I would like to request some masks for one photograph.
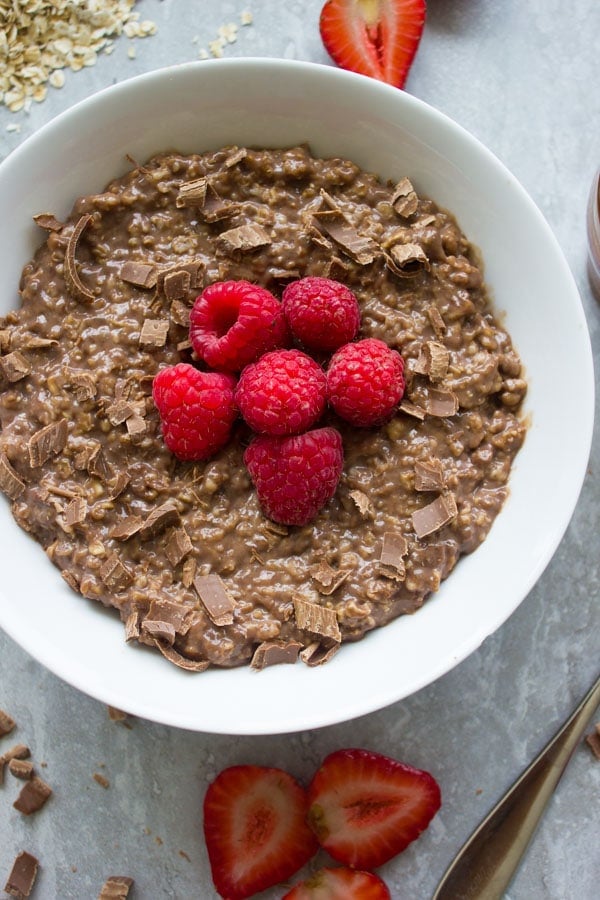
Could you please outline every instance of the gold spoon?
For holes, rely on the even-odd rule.
[[[438,886],[432,900],[500,900],[512,878],[549,800],[560,779],[573,752],[600,701],[600,676],[560,729],[480,824],[450,864]]]

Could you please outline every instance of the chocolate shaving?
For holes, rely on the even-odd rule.
[[[16,500],[22,494],[26,487],[25,483],[21,480],[4,453],[0,453],[0,489],[12,500]]]
[[[78,581],[75,575],[71,571],[67,570],[62,570],[60,574],[63,579],[72,589],[78,593],[80,592],[80,586]]]
[[[399,181],[395,187],[391,202],[397,214],[403,218],[409,218],[418,210],[418,197],[409,179],[405,177]]]
[[[173,627],[174,631],[178,634],[184,636],[189,630],[191,622],[192,612],[191,608],[180,603],[175,603],[170,601],[157,599],[152,601],[148,612],[147,619],[141,624],[145,625],[147,620],[152,620],[166,623]]]
[[[232,167],[242,161],[247,157],[247,152],[248,152],[246,148],[235,148],[232,152],[226,159],[224,163],[224,168],[228,169]]]
[[[158,347],[164,346],[166,342],[170,325],[169,319],[145,319],[143,323],[139,338],[140,345],[150,345]]]
[[[457,513],[457,508],[454,496],[450,493],[444,493],[429,504],[422,508],[417,510],[412,513],[412,523],[417,537],[422,538],[437,531],[454,518]]]
[[[176,265],[164,269],[159,273],[157,286],[159,291],[165,292],[165,281],[172,275],[179,275],[183,272],[188,272],[190,277],[189,290],[194,292],[202,286],[205,267],[204,262],[199,258],[185,262],[181,262]]]
[[[183,303],[179,300],[175,300],[171,303],[170,310],[170,317],[173,323],[181,326],[185,328],[189,328],[190,322],[190,309]]]
[[[64,449],[67,440],[68,428],[66,419],[62,419],[44,427],[33,434],[28,442],[29,461],[32,468],[41,467],[50,457],[59,453]]]
[[[297,625],[301,629],[320,636],[328,638],[337,642],[341,642],[341,635],[335,610],[298,598],[294,598],[294,611]]]
[[[28,816],[37,812],[42,808],[52,794],[52,790],[47,783],[42,780],[39,776],[33,776],[23,787],[13,805],[15,809],[24,815]]]
[[[316,211],[312,216],[312,221],[317,230],[331,239],[343,252],[360,265],[366,265],[372,262],[379,254],[379,248],[371,238],[360,235],[340,210],[330,209]]]
[[[297,662],[299,652],[303,646],[300,642],[294,641],[264,641],[256,648],[250,664],[253,669],[261,670],[269,666],[283,664],[293,664]]]
[[[193,550],[193,545],[184,527],[173,527],[169,533],[165,542],[165,554],[169,562],[172,566],[176,566],[181,560]]]
[[[108,715],[111,721],[118,722],[125,722],[128,718],[128,714],[124,711],[110,705],[108,705],[107,708]]]
[[[119,592],[123,590],[133,581],[133,577],[125,566],[121,561],[116,553],[111,553],[99,570],[100,577],[105,585],[112,591]]]
[[[449,352],[443,344],[435,341],[427,341],[422,345],[420,355],[414,367],[414,371],[418,374],[427,375],[432,383],[441,382],[447,373],[449,362]]]
[[[196,558],[190,557],[184,561],[182,568],[182,582],[185,588],[189,588],[193,583],[197,566]]]
[[[405,573],[405,567],[403,558],[408,552],[408,543],[404,535],[398,532],[384,532],[382,545],[379,562],[382,566],[391,568],[403,577]]]
[[[203,219],[210,224],[232,216],[238,213],[240,209],[240,204],[221,198],[207,177],[204,176],[181,185],[176,200],[176,206],[180,208],[192,206],[198,207]]]
[[[166,501],[151,512],[144,521],[140,529],[140,536],[143,541],[153,537],[165,529],[168,525],[173,525],[179,522],[180,516],[178,509],[173,501]]]
[[[134,885],[134,880],[127,876],[111,876],[105,881],[97,900],[127,900],[130,889]]]
[[[166,659],[178,667],[187,671],[194,672],[203,672],[209,667],[210,663],[206,660],[193,660],[183,656],[173,647],[167,643],[156,638],[153,643],[156,647]]]
[[[142,400],[141,404],[121,399],[117,399],[105,409],[106,415],[112,425],[117,426],[136,414],[139,415],[139,410],[140,406],[145,410],[145,404]]]
[[[83,522],[86,518],[88,507],[87,500],[82,497],[74,497],[67,506],[65,512],[65,522],[68,527],[72,527]]]
[[[171,302],[177,300],[181,300],[187,297],[190,291],[191,279],[191,275],[188,270],[182,269],[173,271],[165,275],[163,286],[164,293],[167,300]]]
[[[194,577],[193,582],[195,588],[211,621],[218,626],[232,625],[235,602],[226,589],[220,577],[212,573],[207,575],[198,575]]]
[[[14,860],[12,868],[7,881],[4,887],[5,892],[18,900],[27,900],[30,896],[36,880],[39,867],[39,862],[36,857],[25,851],[21,851]]]
[[[33,764],[28,760],[22,760],[14,758],[8,762],[8,770],[13,776],[21,780],[28,780],[33,776],[34,770]]]
[[[65,387],[73,387],[75,390],[75,396],[78,402],[83,402],[87,400],[92,399],[96,396],[97,390],[96,380],[91,373],[81,372],[75,370],[65,369],[63,373]]]
[[[321,563],[311,566],[309,570],[313,579],[317,582],[319,592],[324,595],[329,596],[348,578],[351,573],[350,570],[339,571],[330,566],[327,562],[323,561]]]
[[[423,422],[426,414],[426,410],[408,401],[404,400],[400,403],[399,409],[406,414]]]
[[[93,778],[97,783],[105,789],[108,789],[110,786],[110,782],[105,776],[100,773],[94,773]]]
[[[76,469],[80,470],[85,469],[92,476],[108,483],[112,477],[112,471],[106,461],[101,444],[97,441],[91,441],[78,451],[74,458],[74,464]]]
[[[3,753],[0,757],[0,785],[3,784],[4,778],[4,768],[6,763],[8,763],[13,759],[17,759],[22,760],[30,757],[30,748],[22,744],[18,744]]]
[[[89,302],[93,301],[95,297],[91,290],[82,283],[77,270],[75,257],[78,244],[81,237],[84,231],[91,221],[93,217],[89,214],[84,214],[77,222],[68,241],[65,254],[64,274],[67,287],[72,294],[78,299],[82,301]]]
[[[125,621],[125,638],[126,642],[139,639],[140,633],[140,616],[138,610],[134,609],[128,615]]]
[[[33,221],[40,227],[51,232],[60,232],[64,226],[52,213],[40,213],[33,216]]]
[[[144,289],[151,290],[156,286],[158,277],[158,271],[156,266],[152,264],[133,261],[127,261],[121,266],[120,275],[122,280]]]
[[[142,632],[150,637],[159,639],[172,646],[175,641],[176,633],[173,624],[165,621],[149,619],[142,620]]]
[[[445,486],[444,476],[441,462],[437,460],[419,461],[415,462],[414,470],[415,478],[415,491],[442,491]]]
[[[110,538],[121,541],[126,541],[140,531],[144,521],[140,516],[134,515],[127,515],[124,519],[119,522],[113,527],[109,533]]]
[[[46,338],[31,333],[21,334],[17,333],[13,335],[12,345],[16,348],[23,350],[30,350],[49,349],[47,348],[58,346],[58,341],[54,339]]]
[[[129,474],[123,471],[119,471],[110,487],[110,490],[106,500],[114,500],[122,493],[129,484],[130,478]]]
[[[10,329],[2,328],[0,331],[0,353],[6,353],[10,351],[12,343],[13,338],[13,334]]]
[[[385,261],[388,268],[395,274],[402,277],[413,277],[425,270],[429,270],[430,266],[428,258],[420,245],[411,243],[399,244],[392,245],[385,257]]]
[[[441,314],[436,306],[429,306],[427,309],[427,313],[434,332],[438,340],[442,340],[446,332],[446,326]]]
[[[364,518],[374,518],[374,510],[371,501],[365,493],[359,490],[353,490],[348,493],[361,514]]]
[[[201,206],[205,203],[208,183],[208,179],[204,176],[182,184],[179,188],[178,194],[175,201],[176,207],[181,208],[188,206]]]
[[[218,237],[218,243],[222,250],[229,253],[233,253],[249,251],[266,246],[271,243],[271,238],[261,226],[257,224],[248,223],[224,232]]]
[[[333,643],[315,641],[306,646],[300,653],[300,658],[308,667],[313,667],[325,664],[337,653],[340,648],[341,644],[337,642]]]
[[[134,442],[140,439],[148,430],[147,424],[144,418],[136,414],[135,414],[126,420],[126,424],[127,432]]]
[[[4,710],[0,709],[0,737],[3,737],[9,734],[15,728],[16,724],[13,718],[7,713]]]
[[[456,414],[459,406],[458,402],[458,398],[452,391],[445,391],[431,390],[426,401],[426,410],[429,415],[443,418],[452,416]]]
[[[31,366],[26,357],[20,351],[16,350],[6,355],[0,357],[0,368],[5,377],[9,382],[14,383],[28,376],[31,372]]]

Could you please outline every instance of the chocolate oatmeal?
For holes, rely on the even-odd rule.
[[[341,645],[420,607],[459,561],[483,542],[506,497],[510,467],[526,433],[518,412],[526,389],[519,358],[490,307],[477,255],[450,214],[417,195],[408,179],[388,185],[343,159],[314,159],[306,148],[255,151],[231,147],[201,155],[164,154],[132,169],[100,193],[78,199],[65,223],[48,213],[35,217],[47,238],[21,275],[21,307],[0,321],[0,482],[17,523],[39,542],[72,589],[119,611],[127,639],[156,647],[168,660],[190,671],[252,663],[255,668],[298,659],[315,666],[332,657]],[[344,447],[344,471],[335,496],[308,526],[287,528],[265,518],[241,458],[250,436],[241,419],[229,444],[208,462],[180,462],[165,448],[151,395],[153,375],[165,365],[195,361],[189,339],[189,311],[201,288],[219,280],[244,279],[265,286],[279,298],[286,283],[311,274],[343,281],[359,298],[362,337],[379,337],[405,359],[406,393],[394,418],[380,428],[356,429],[328,413],[322,421],[340,429]]]

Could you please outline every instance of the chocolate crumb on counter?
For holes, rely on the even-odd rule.
[[[98,900],[127,900],[130,891],[134,883],[133,877],[125,876],[110,876],[104,883],[98,896]]]
[[[13,776],[22,780],[28,780],[34,775],[34,767],[32,762],[28,760],[24,760],[13,758],[8,763],[8,770]]]
[[[118,722],[122,722],[128,719],[128,714],[125,712],[115,707],[108,705],[107,708],[108,715],[111,721]]]
[[[594,731],[588,734],[585,739],[586,742],[590,748],[596,759],[600,760],[600,722],[595,725]]]
[[[9,734],[13,731],[16,726],[16,722],[8,713],[1,709],[0,710],[0,738],[5,736]]]
[[[36,880],[39,868],[39,862],[37,858],[26,851],[22,851],[16,857],[4,888],[5,892],[17,900],[27,900],[30,896]]]
[[[93,775],[93,779],[102,787],[106,789],[110,788],[110,782],[105,776],[100,773],[95,772]]]
[[[20,760],[29,758],[31,754],[29,747],[23,744],[17,744],[4,752],[0,757],[0,785],[2,785],[4,781],[4,771],[5,765],[13,759],[20,759]]]
[[[34,775],[30,780],[25,783],[13,805],[14,808],[24,815],[28,816],[37,812],[42,808],[51,796],[53,792],[49,785],[38,776]]]

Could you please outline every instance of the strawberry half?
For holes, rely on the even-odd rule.
[[[208,787],[204,802],[204,832],[213,880],[218,893],[228,900],[243,900],[292,876],[313,856],[318,846],[314,836],[306,822],[308,802],[306,792],[291,775],[280,769],[246,765],[225,768]]]
[[[403,87],[421,38],[426,16],[426,0],[327,0],[320,14],[320,32],[324,46],[337,65],[345,69],[375,78],[401,88]]]
[[[421,834],[441,806],[440,788],[434,778],[428,773],[379,754],[360,749],[346,749],[330,753],[316,773],[308,789],[309,805],[308,820],[320,843],[334,859],[353,868],[368,869],[380,866],[401,851]]]
[[[347,868],[323,868],[285,894],[282,900],[390,900],[391,896],[386,884],[375,874]]]

